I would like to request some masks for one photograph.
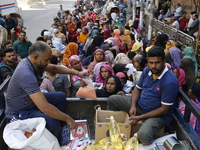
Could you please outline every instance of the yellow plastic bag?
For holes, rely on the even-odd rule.
[[[91,146],[85,149],[86,150],[105,150],[105,146],[104,146],[100,144],[96,144],[96,145]]]

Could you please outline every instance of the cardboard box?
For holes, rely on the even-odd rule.
[[[109,136],[109,127],[110,119],[106,119],[109,118],[111,117],[109,116],[113,116],[118,124],[120,128],[122,134],[123,133],[127,136],[128,140],[130,138],[131,126],[128,122],[128,119],[129,117],[127,113],[122,111],[111,111],[101,110],[97,110],[96,113],[96,119],[95,124],[96,122],[95,131],[95,141],[97,142],[102,139]]]

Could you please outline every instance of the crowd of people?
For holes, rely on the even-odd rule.
[[[137,20],[131,21],[124,25],[120,23],[118,14],[115,10],[109,15],[103,16],[96,10],[92,8],[87,8],[85,4],[77,3],[74,11],[64,10],[61,4],[56,17],[53,18],[53,22],[50,30],[43,29],[40,36],[36,39],[36,43],[32,44],[28,39],[25,31],[20,31],[18,40],[13,43],[9,40],[2,44],[1,55],[2,59],[0,64],[1,84],[8,75],[12,76],[7,92],[6,107],[6,116],[9,122],[16,119],[23,119],[41,116],[47,120],[47,128],[60,140],[60,124],[58,120],[67,122],[71,128],[76,128],[74,120],[68,116],[62,113],[64,110],[64,105],[66,97],[76,97],[77,90],[82,86],[83,79],[86,75],[94,82],[101,84],[96,90],[97,97],[108,97],[108,110],[124,110],[130,114],[130,119],[134,125],[140,120],[145,120],[139,131],[139,141],[146,145],[152,143],[156,132],[164,126],[169,125],[173,117],[171,112],[175,106],[182,106],[181,100],[177,100],[178,92],[180,87],[185,93],[189,93],[192,101],[200,108],[199,95],[196,88],[200,85],[199,81],[200,73],[194,53],[194,47],[187,47],[183,49],[178,45],[165,33],[158,32],[151,45],[149,46],[145,39],[138,33]],[[199,122],[195,120],[193,126],[198,133],[199,131]],[[176,20],[182,17],[175,15],[174,18]],[[1,103],[3,100],[3,96],[1,96]],[[114,21],[112,16],[116,16]]]
[[[176,29],[188,34],[196,38],[198,33],[199,25],[198,13],[194,11],[191,11],[190,14],[189,18],[185,17],[187,16],[187,12],[184,11],[180,3],[178,3],[175,10],[174,14],[169,10],[167,11],[165,15],[164,12],[162,9],[158,11],[156,10],[155,9],[154,17],[160,21],[161,21]]]

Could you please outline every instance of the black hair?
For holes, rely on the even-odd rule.
[[[112,48],[108,49],[113,53],[114,59],[116,57],[117,53],[116,49]]]
[[[130,27],[128,26],[124,26],[124,28],[130,30]]]
[[[38,41],[36,42],[30,47],[28,53],[30,54],[28,55],[38,54],[38,52],[43,54],[44,53],[49,49],[50,49],[49,45],[42,41]]]
[[[12,44],[13,44],[13,42],[9,40],[7,40],[3,45],[4,49],[7,45]]]
[[[58,61],[57,62],[57,57],[54,55],[53,54],[50,60],[50,63],[53,64],[57,65]]]
[[[43,42],[47,42],[49,40],[53,41],[52,40],[51,38],[47,38],[43,40],[45,41]]]
[[[41,37],[37,37],[36,40],[37,41],[44,41],[44,38],[40,36]]]
[[[26,32],[22,30],[18,33],[21,34],[19,33],[24,33],[26,36]]]
[[[49,30],[45,29],[43,29],[41,32],[41,36],[44,36],[44,32]]]
[[[147,54],[147,57],[161,57],[163,61],[165,58],[165,53],[163,48],[159,46],[155,46],[151,48],[150,49]]]
[[[137,61],[135,62],[139,63],[140,67],[144,68],[147,64],[147,59],[142,57],[135,60]]]
[[[124,72],[125,71],[125,67],[122,63],[118,63],[113,66],[113,70],[115,74],[119,72]]]
[[[130,60],[132,60],[132,58],[137,54],[135,52],[129,51],[127,55]]]
[[[7,48],[3,50],[2,49],[1,57],[5,57],[6,55],[6,53],[13,52],[14,52],[13,48]]]

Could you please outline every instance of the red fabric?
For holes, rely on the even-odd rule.
[[[180,20],[179,23],[179,30],[184,30],[186,25],[188,22],[188,18],[184,18]]]

